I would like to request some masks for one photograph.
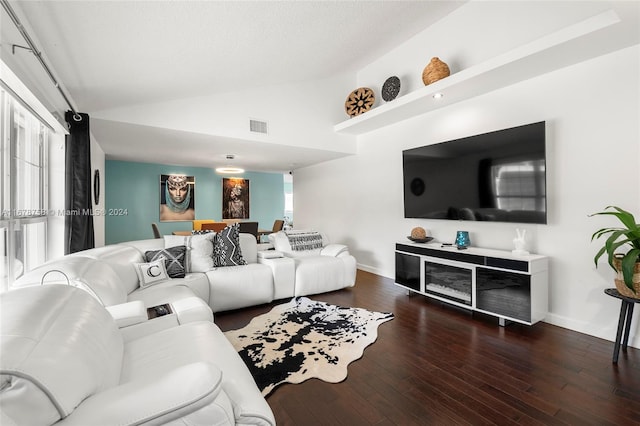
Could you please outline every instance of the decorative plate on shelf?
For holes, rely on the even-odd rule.
[[[401,84],[400,79],[396,76],[390,76],[384,83],[382,87],[381,95],[384,101],[388,102],[394,99],[398,96],[400,90]]]
[[[361,87],[356,89],[350,93],[345,103],[345,111],[351,118],[370,110],[376,100],[372,89],[365,87]]]
[[[410,236],[407,237],[407,238],[412,241],[418,243],[426,243],[434,239],[432,238],[434,237],[418,238],[414,238]]]

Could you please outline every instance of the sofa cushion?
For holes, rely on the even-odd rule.
[[[222,388],[222,372],[212,362],[200,361],[174,368],[155,376],[128,381],[87,399],[68,417],[60,425],[72,426],[105,425],[208,425],[224,426],[236,424],[233,417],[233,404]]]
[[[295,275],[295,296],[301,296],[322,293],[337,290],[345,287],[354,285],[355,281],[355,273],[356,265],[353,256],[336,257],[330,256],[319,256],[315,257],[294,258],[296,264]]]
[[[158,238],[159,239],[153,238],[155,239],[138,240],[123,242],[116,244],[119,246],[124,246],[133,248],[139,252],[141,257],[144,259],[144,252],[151,250],[156,250],[164,248],[165,244],[164,239]]]
[[[123,341],[114,320],[104,308],[85,291],[66,285],[48,285],[22,288],[2,293],[0,297],[0,320],[2,324],[0,341],[3,351],[0,360],[0,372],[2,393],[1,406],[4,418],[9,418],[16,424],[50,424],[68,415],[85,399],[119,382],[123,356]]]
[[[235,266],[246,265],[246,261],[243,259],[239,236],[239,224],[238,223],[225,227],[221,232],[217,233],[215,238],[213,255],[214,261],[214,266],[219,267]]]
[[[187,255],[186,268],[187,272],[205,272],[214,268],[213,253],[213,244],[216,234],[214,233],[207,233],[209,234],[198,235],[182,236],[164,235],[165,248],[168,248],[183,245],[187,247]]]
[[[145,258],[147,262],[152,262],[156,260],[163,259],[164,261],[167,273],[170,278],[185,278],[185,273],[186,251],[186,246],[179,246],[145,252]]]
[[[140,282],[140,287],[144,288],[159,282],[169,279],[165,266],[165,262],[164,259],[159,259],[155,261],[147,263],[135,263],[134,266]]]
[[[216,268],[206,273],[211,285],[210,306],[214,312],[223,311],[272,302],[274,293],[273,274],[269,266],[256,263],[251,263],[246,265]]]
[[[144,259],[139,250],[135,249],[134,247],[118,244],[114,244],[81,251],[68,255],[71,256],[83,256],[110,262],[123,264],[143,261]]]
[[[157,285],[142,288],[130,294],[127,301],[142,301],[147,308],[159,305],[164,303],[168,303],[185,298],[193,297],[194,295],[193,291],[188,287],[181,285],[173,285],[171,279],[166,286],[164,282]]]
[[[257,263],[258,244],[255,237],[251,234],[243,233],[239,233],[239,239],[243,260],[248,264]]]
[[[14,282],[13,287],[21,287],[33,285],[40,285],[42,281],[46,284],[69,284],[73,286],[82,288],[94,296],[105,306],[109,306],[126,302],[127,296],[126,287],[122,285],[122,276],[116,272],[116,267],[109,263],[101,260],[80,256],[67,256],[63,258],[40,266],[24,275]],[[133,272],[133,265],[124,266]]]
[[[222,387],[233,403],[233,415],[236,423],[248,425],[275,424],[270,408],[258,389],[252,376],[244,363],[220,329],[213,322],[195,322],[164,330],[130,342],[125,346],[122,379],[125,382],[163,375],[166,371],[205,360],[215,363],[222,372]]]
[[[139,287],[139,281],[134,268],[126,267],[122,267],[122,265],[131,265],[134,263],[145,262],[143,253],[134,247],[126,245],[116,244],[82,251],[69,255],[72,256],[78,256],[87,257],[100,260],[112,266],[115,272],[119,275],[121,282],[125,288],[127,294]]]

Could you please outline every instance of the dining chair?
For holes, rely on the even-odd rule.
[[[259,243],[262,241],[262,236],[277,232],[283,230],[284,220],[276,219],[278,220],[275,220],[271,230],[260,230],[259,229],[257,238]]]
[[[227,223],[223,222],[213,222],[211,223],[205,223],[201,224],[201,230],[210,230],[215,232],[219,232],[223,230],[227,225]]]
[[[206,223],[213,223],[216,221],[214,220],[208,219],[210,220],[204,219],[206,220],[193,220],[192,223],[192,229],[195,230],[202,230],[202,225]]]
[[[239,222],[239,232],[242,233],[247,233],[252,234],[258,241],[258,222]]]
[[[158,239],[161,238],[162,238],[162,234],[160,232],[158,227],[156,223],[152,223],[151,225],[152,227],[154,238]]]

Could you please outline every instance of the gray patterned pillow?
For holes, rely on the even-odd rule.
[[[182,245],[158,250],[145,252],[145,258],[147,262],[152,262],[160,259],[164,259],[167,273],[170,278],[185,278],[185,264],[186,246]]]
[[[215,231],[209,230],[192,230],[191,233],[193,235],[199,235],[208,234],[213,232]]]
[[[214,248],[213,252],[214,266],[219,267],[230,266],[247,265],[246,261],[242,257],[241,249],[239,241],[239,225],[238,223],[225,227],[223,230],[217,233],[214,242]]]

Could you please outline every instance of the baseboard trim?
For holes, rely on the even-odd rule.
[[[378,268],[373,267],[373,266],[357,263],[356,267],[361,270],[380,276],[390,279],[395,279],[395,277],[391,275],[385,274],[384,271]]]

